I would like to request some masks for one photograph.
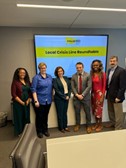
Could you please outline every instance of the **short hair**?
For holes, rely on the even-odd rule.
[[[64,69],[60,66],[56,67],[56,68],[54,72],[54,74],[57,78],[58,76],[58,70],[61,69],[63,70],[63,75],[65,73]]]
[[[91,64],[91,72],[93,73],[94,72],[93,68],[93,64],[96,62],[100,63],[99,64],[99,72],[103,70],[103,65],[101,61],[97,59],[95,60],[93,60]]]
[[[38,68],[39,70],[42,66],[46,66],[47,69],[47,65],[43,62],[41,62],[42,63],[39,63]]]
[[[114,59],[115,58],[118,62],[118,56],[111,56],[110,59]]]
[[[76,65],[77,66],[78,65],[82,65],[83,68],[84,66],[85,65],[81,62],[77,62]]]

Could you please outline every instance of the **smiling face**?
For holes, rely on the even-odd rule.
[[[115,68],[113,67],[117,66],[118,62],[117,58],[110,58],[110,60],[109,64],[111,68]]]
[[[58,77],[63,77],[63,75],[64,73],[62,68],[61,68],[59,69],[58,70]]]
[[[92,64],[93,71],[98,72],[100,69],[100,63],[97,61]]]
[[[39,68],[41,74],[46,74],[46,65],[44,65]]]
[[[76,69],[78,73],[82,73],[84,68],[82,64],[76,64]]]
[[[26,73],[24,69],[20,69],[18,75],[19,75],[19,79],[24,79],[26,75]]]

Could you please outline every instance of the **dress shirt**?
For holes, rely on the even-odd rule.
[[[36,75],[33,77],[31,88],[32,93],[36,92],[38,99],[39,103],[43,105],[45,105],[47,102],[47,104],[51,104],[52,100],[52,77],[50,75],[46,74],[46,78],[43,78],[40,73]]]
[[[115,70],[117,66],[113,68],[111,68],[109,75],[108,85],[108,87],[110,83]]]

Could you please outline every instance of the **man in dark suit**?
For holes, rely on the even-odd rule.
[[[91,131],[91,122],[90,105],[90,96],[91,84],[92,84],[90,75],[84,71],[84,67],[83,63],[79,62],[76,65],[77,73],[76,73],[72,76],[71,83],[72,91],[74,95],[73,100],[74,107],[75,111],[76,125],[74,128],[74,130],[75,132],[79,130],[80,126],[80,116],[81,106],[83,106],[86,116],[86,121],[87,129],[86,127],[87,133],[91,133],[92,129]]]
[[[108,70],[107,85],[107,91],[106,95],[108,108],[108,112],[110,121],[110,124],[107,126],[109,127],[113,126],[115,129],[116,130],[122,129],[123,119],[123,110],[122,103],[125,98],[124,93],[125,95],[126,83],[126,71],[122,68],[118,66],[118,57],[116,56],[112,56],[111,55],[109,65],[110,63],[110,69]]]

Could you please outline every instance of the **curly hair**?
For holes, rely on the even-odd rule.
[[[56,67],[56,68],[54,72],[54,74],[57,78],[58,76],[58,70],[61,69],[63,70],[63,75],[65,73],[64,69],[60,66]]]
[[[30,81],[29,75],[26,69],[21,67],[19,68],[17,68],[14,73],[13,78],[13,82],[15,80],[19,81],[20,79],[19,78],[19,74],[20,70],[24,70],[26,74],[24,79],[26,83],[29,83]]]

